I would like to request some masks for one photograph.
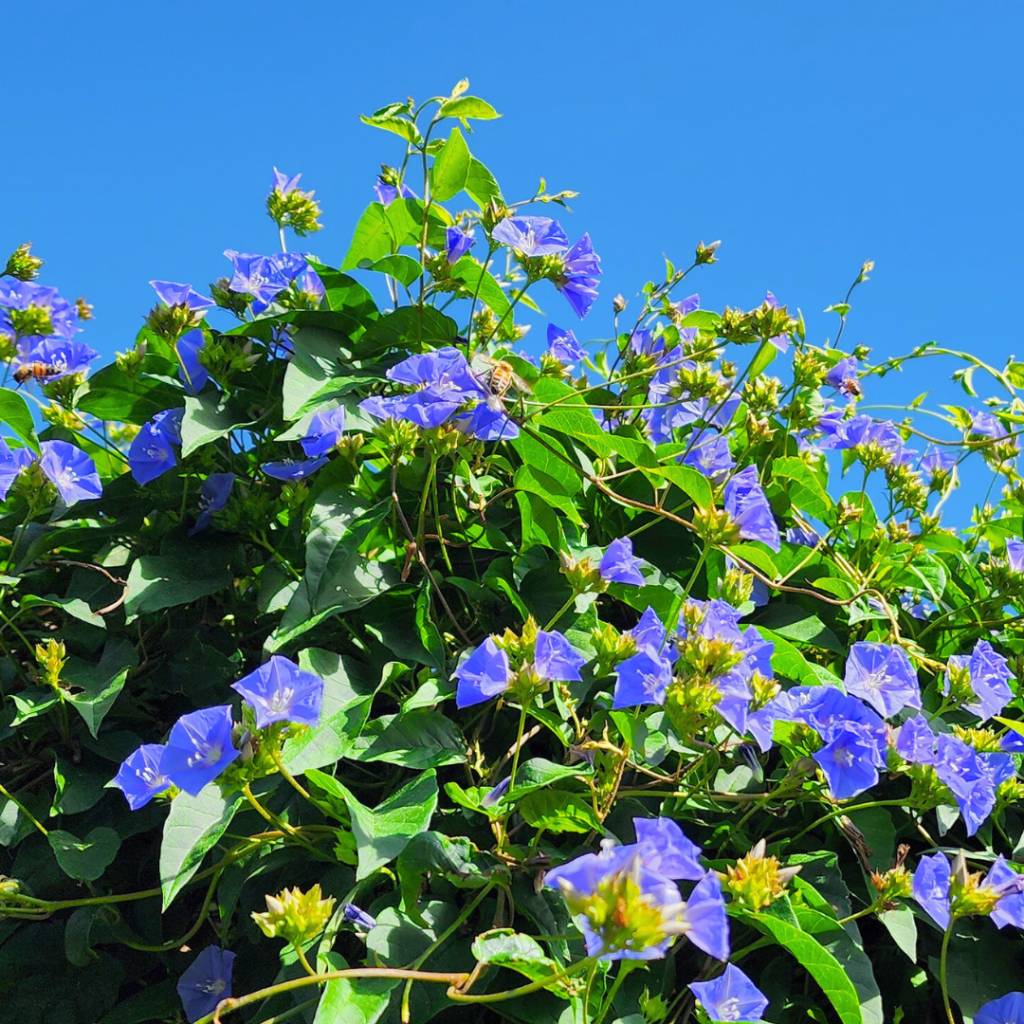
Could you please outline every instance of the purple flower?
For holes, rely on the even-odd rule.
[[[495,226],[492,232],[492,239],[508,246],[523,256],[532,257],[550,255],[563,252],[569,248],[568,238],[557,221],[550,218],[537,216],[518,216],[504,219]]]
[[[808,527],[795,526],[787,529],[785,536],[787,542],[800,546],[804,546],[812,548],[816,547],[821,541],[820,535],[814,530]]]
[[[122,790],[132,811],[137,810],[149,803],[154,797],[170,788],[170,780],[160,771],[160,761],[165,748],[158,744],[146,744],[141,746],[124,760],[113,780],[113,785]]]
[[[834,431],[820,443],[820,448],[842,450],[875,445],[891,456],[896,454],[902,449],[902,438],[892,421],[877,422],[867,415],[859,415],[837,423]]]
[[[286,282],[290,283],[295,280],[308,269],[307,254],[299,252],[284,252],[274,254],[268,258]]]
[[[710,429],[702,429],[694,435],[690,442],[690,451],[681,459],[685,464],[694,468],[708,478],[716,482],[721,482],[735,466],[735,461],[732,456],[727,436]]]
[[[988,758],[982,758],[973,748],[955,736],[943,734],[937,737],[937,748],[934,766],[937,776],[951,791],[963,818],[967,835],[974,835],[988,817],[995,805],[998,782],[996,775],[997,764]],[[1005,754],[989,756],[1009,757]]]
[[[1000,713],[1014,697],[1007,681],[1012,677],[1007,660],[992,648],[988,641],[979,640],[969,658],[961,655],[949,656],[948,661],[953,668],[969,671],[970,685],[978,700],[966,707],[983,721]],[[948,678],[944,692],[949,692]]]
[[[690,983],[688,986],[710,1020],[714,1022],[742,1021],[759,1022],[770,1002],[751,981],[745,973],[733,964],[727,964],[722,975],[710,981]]]
[[[99,357],[99,353],[83,343],[58,337],[48,337],[40,340],[29,350],[25,358],[25,362],[43,362],[54,368],[55,372],[43,378],[48,382],[68,376],[87,372],[92,361]]]
[[[497,645],[492,637],[488,637],[456,670],[455,675],[458,681],[456,697],[456,704],[460,709],[486,701],[506,691],[511,683],[509,662],[506,652]]]
[[[156,292],[159,299],[167,306],[184,305],[189,307],[194,313],[200,313],[214,306],[213,300],[197,293],[189,284],[161,281],[151,281],[149,282]]]
[[[776,720],[802,723],[817,731],[827,744],[844,731],[853,730],[866,742],[872,764],[878,768],[886,766],[886,728],[884,720],[857,698],[844,693],[835,686],[798,686],[780,694],[768,705]]]
[[[637,624],[626,634],[634,640],[638,650],[645,651],[654,658],[663,652],[673,662],[677,654],[674,642],[666,643],[666,630],[659,617],[652,607],[648,607],[643,613]]]
[[[457,227],[446,227],[446,246],[445,251],[447,263],[452,266],[459,261],[476,243],[474,232],[465,232]]]
[[[171,444],[181,444],[180,429],[184,410],[164,410],[143,426],[133,440],[129,449],[129,466],[134,479],[142,486],[178,465]]]
[[[343,915],[345,920],[363,931],[369,931],[377,926],[377,922],[375,918],[354,904],[349,903],[344,908]]]
[[[343,435],[345,419],[345,408],[340,407],[327,411],[319,411],[314,414],[307,432],[300,442],[306,456],[312,458],[327,454],[337,446]]]
[[[1007,537],[1005,545],[1005,556],[1007,561],[1007,565],[1010,570],[1017,573],[1024,572],[1024,541],[1015,537]]]
[[[972,416],[972,420],[968,436],[974,438],[987,438],[998,440],[1007,436],[1007,432],[1001,421],[991,413],[979,412],[973,409],[968,410]]]
[[[564,635],[556,631],[549,632],[541,630],[537,632],[533,664],[536,672],[541,679],[565,682],[582,680],[579,671],[587,660],[574,649]]]
[[[1024,929],[1024,876],[1013,869],[1001,854],[992,865],[983,882],[983,887],[994,892],[1003,894],[990,914],[991,921],[1000,929],[1012,924],[1019,929]]]
[[[204,709],[182,716],[172,728],[167,744],[160,761],[159,770],[178,788],[191,795],[197,795],[205,785],[215,780],[227,766],[239,756],[239,751],[232,744],[232,714],[230,705],[223,705]]]
[[[689,941],[708,954],[722,961],[727,960],[730,954],[728,917],[719,878],[714,871],[709,871],[695,887],[687,900],[683,913],[684,931]]]
[[[598,295],[597,287],[603,272],[600,267],[600,257],[594,252],[589,234],[584,234],[580,240],[571,247],[565,255],[563,272],[552,281],[563,294],[580,319],[584,318],[592,307]]]
[[[828,372],[824,381],[848,398],[860,396],[860,389],[858,383],[858,361],[854,358],[850,357],[839,360]]]
[[[236,954],[210,945],[200,953],[182,975],[177,985],[177,992],[182,1001],[188,1022],[194,1022],[212,1013],[221,1001],[231,997],[233,964]]]
[[[739,528],[739,537],[749,540],[761,541],[776,552],[781,550],[780,534],[770,505],[759,482],[757,467],[749,466],[729,480],[725,486],[724,503],[731,520]]]
[[[326,290],[322,280],[312,268],[307,267],[295,280],[296,287],[300,294],[304,296],[313,304],[318,304],[325,296]]]
[[[199,360],[199,352],[203,349],[205,342],[205,337],[200,329],[193,329],[185,334],[179,339],[174,347],[179,361],[178,375],[185,383],[187,391],[191,394],[197,394],[205,385],[209,378],[209,373]]]
[[[900,728],[896,740],[895,749],[900,756],[910,762],[927,765],[935,764],[935,750],[936,736],[923,716],[918,715],[907,720]]]
[[[500,398],[491,396],[478,402],[471,412],[456,416],[453,422],[465,435],[482,441],[515,440],[520,434],[519,425],[509,417]]]
[[[873,642],[859,642],[852,645],[847,661],[844,682],[847,691],[869,703],[884,717],[892,717],[905,707],[920,709],[922,705],[919,685],[916,674],[905,651],[899,646]]]
[[[958,461],[955,452],[948,452],[933,448],[929,448],[921,460],[920,467],[922,472],[928,480],[943,480],[953,469]]]
[[[291,481],[303,479],[311,475],[328,462],[328,456],[322,456],[314,459],[300,460],[288,459],[265,463],[261,467],[262,471],[269,476],[282,481]]]
[[[687,838],[677,823],[666,817],[652,818],[633,818],[637,839],[637,845],[641,847],[643,864],[652,870],[672,880],[687,879],[697,881],[705,877],[705,870],[698,860],[702,849]]]
[[[56,487],[64,504],[69,507],[82,500],[98,499],[102,493],[101,483],[93,460],[81,449],[65,441],[54,440],[41,443],[40,466],[46,476]]]
[[[417,199],[418,197],[410,188],[403,183],[398,187],[385,182],[384,179],[379,177],[374,186],[374,191],[379,202],[386,207],[400,195],[402,199]]]
[[[642,586],[645,582],[640,570],[643,561],[633,555],[633,546],[631,538],[618,538],[609,544],[599,564],[599,573],[606,582],[612,582]]]
[[[289,281],[274,258],[255,254],[241,253],[228,249],[223,254],[233,262],[233,275],[228,286],[232,291],[253,296],[252,310],[255,315],[264,311],[279,293],[287,288]]]
[[[912,890],[913,897],[944,932],[950,925],[950,889],[951,869],[947,857],[940,852],[930,856],[924,856],[920,858],[913,877]]]
[[[480,802],[481,807],[488,808],[496,806],[508,793],[511,786],[511,776],[507,776],[484,795]]]
[[[212,521],[214,513],[224,508],[229,498],[236,475],[232,473],[209,474],[201,486],[199,503],[200,513],[195,524],[189,532],[190,537],[207,528]]]
[[[672,304],[672,307],[678,316],[683,317],[700,308],[700,296],[696,293],[676,303]]]
[[[45,311],[48,317],[51,330],[48,334],[70,339],[79,331],[77,307],[62,297],[54,287],[41,285],[36,282],[0,279],[0,327],[12,334],[16,333],[10,311],[24,311],[32,308]],[[28,352],[28,347],[38,335],[34,335],[21,339],[27,346],[21,351]]]
[[[277,722],[288,722],[300,725],[314,726],[319,723],[324,684],[322,679],[314,674],[302,670],[286,658],[274,655],[265,664],[231,685],[252,707],[255,713],[257,728],[263,729]]]
[[[651,651],[643,650],[619,664],[615,670],[617,679],[613,696],[613,709],[619,709],[647,704],[664,705],[667,689],[672,680],[672,667],[668,658]]]
[[[878,768],[872,763],[872,747],[859,730],[840,728],[826,745],[812,756],[826,777],[833,798],[841,800],[853,797],[877,784],[879,780]]]
[[[301,178],[301,173],[295,175],[291,177],[274,167],[272,189],[279,192],[283,195],[287,195],[296,189]]]
[[[1024,992],[1012,992],[1002,997],[984,1004],[974,1015],[974,1024],[1024,1024]]]
[[[30,449],[22,448],[12,450],[4,439],[0,438],[0,501],[5,500],[10,489],[22,470],[35,461],[35,455]]]
[[[553,324],[549,324],[547,330],[547,340],[550,354],[565,364],[572,364],[585,358],[585,352],[572,331],[559,328]]]

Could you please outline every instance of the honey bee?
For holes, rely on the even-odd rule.
[[[515,373],[513,366],[508,362],[494,359],[481,353],[473,358],[473,366],[474,374],[481,383],[487,387],[493,397],[500,399],[514,386],[519,394],[530,393],[531,389],[528,383]]]
[[[32,379],[43,381],[58,375],[62,372],[62,367],[57,365],[39,361],[35,361],[21,366],[13,373],[13,378],[19,386]]]
[[[854,378],[850,378],[843,381],[843,391],[847,397],[858,398],[863,397],[863,390],[858,380]]]

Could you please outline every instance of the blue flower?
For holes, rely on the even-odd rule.
[[[201,313],[215,305],[212,299],[198,294],[189,284],[161,281],[151,281],[149,282],[156,292],[159,299],[167,306],[183,305],[187,306],[195,313]]]
[[[780,353],[786,353],[789,345],[789,340],[788,335],[783,334],[767,339]],[[779,305],[778,301],[770,290],[766,292],[764,304],[774,309],[778,309]]]
[[[26,353],[25,362],[43,362],[56,370],[43,379],[48,382],[70,376],[87,372],[92,361],[99,357],[99,353],[83,343],[58,337],[48,337],[40,340]]]
[[[477,243],[473,232],[465,232],[457,227],[446,227],[446,244],[445,251],[447,264],[454,265]]]
[[[913,591],[905,591],[899,595],[900,606],[911,616],[920,620],[926,619],[938,610],[938,606],[928,597],[918,598]]]
[[[202,331],[197,328],[188,332],[181,337],[174,346],[179,361],[178,375],[185,383],[187,391],[191,394],[197,394],[205,385],[209,378],[209,372],[202,364],[199,359],[199,352],[203,349],[205,342],[205,337]]]
[[[599,564],[599,573],[606,582],[612,582],[643,586],[645,581],[640,569],[643,561],[633,555],[633,546],[631,538],[618,538],[609,544]]]
[[[238,293],[247,294],[253,297],[252,310],[255,315],[265,311],[274,298],[288,287],[289,282],[275,258],[249,253],[241,253],[228,249],[223,254],[233,262],[233,275],[229,283],[230,290]]]
[[[0,279],[0,327],[7,333],[16,334],[9,311],[24,311],[30,308],[46,311],[51,331],[47,335],[70,339],[79,331],[77,306],[62,297],[54,287],[41,285],[33,281],[7,280]],[[27,352],[37,335],[21,339],[25,345],[22,354]]]
[[[699,860],[702,849],[686,837],[679,825],[669,817],[632,818],[637,838],[637,845],[641,847],[643,863],[648,868],[670,879],[676,880],[685,879],[698,881],[705,876],[705,870]]]
[[[761,1018],[770,1001],[756,987],[742,970],[732,964],[727,964],[724,973],[711,981],[690,983],[688,986],[711,1021],[716,1022],[741,1021],[757,1023]]]
[[[1008,567],[1011,571],[1019,573],[1024,572],[1024,541],[1015,537],[1007,537],[1005,544],[1005,553]]]
[[[991,413],[979,412],[972,408],[969,411],[972,417],[972,421],[968,435],[971,438],[988,438],[998,440],[1007,437],[1007,432],[1001,421]]]
[[[705,952],[721,961],[727,960],[730,954],[728,917],[719,877],[714,871],[709,871],[695,887],[686,901],[686,906],[683,913],[684,931],[689,941]]]
[[[902,439],[894,423],[890,421],[877,422],[867,415],[859,415],[850,419],[839,422],[834,431],[819,444],[822,449],[850,449],[872,445],[876,446],[891,456],[899,452],[902,447]]]
[[[508,246],[523,256],[532,257],[550,255],[563,252],[569,248],[569,241],[558,222],[550,218],[537,216],[518,216],[504,219],[495,226],[492,232],[492,239]]]
[[[282,481],[292,481],[307,478],[329,461],[326,455],[315,459],[299,460],[289,459],[265,463],[261,467],[262,471],[269,476]]]
[[[377,922],[375,918],[354,904],[349,903],[344,907],[343,914],[345,920],[363,931],[369,931],[377,926]]]
[[[974,835],[988,817],[996,804],[996,790],[999,783],[996,772],[1001,763],[982,757],[970,746],[957,737],[947,734],[943,734],[937,737],[936,759],[934,765],[937,776],[950,790],[964,819],[965,829],[968,835]],[[991,756],[1009,757],[1004,754]]]
[[[826,382],[846,397],[858,397],[860,393],[858,382],[858,361],[854,358],[850,357],[839,360],[827,373],[825,377]]]
[[[204,709],[182,716],[172,728],[159,765],[160,771],[178,788],[191,795],[197,795],[205,785],[215,780],[227,766],[239,756],[239,751],[232,744],[232,715],[230,706],[224,705]]]
[[[920,858],[913,877],[912,888],[912,896],[944,932],[950,925],[950,889],[951,869],[947,857],[940,852],[930,856],[924,856]]]
[[[943,481],[957,464],[957,457],[955,453],[929,448],[921,459],[920,468],[922,472],[929,481]]]
[[[812,755],[826,777],[833,798],[841,800],[853,797],[877,784],[879,780],[878,768],[872,763],[872,746],[859,731],[851,729],[839,729],[824,747]]]
[[[1019,929],[1024,929],[1024,876],[1013,869],[1001,854],[992,865],[982,884],[985,889],[1002,895],[990,914],[991,921],[1000,929],[1012,924]]]
[[[916,674],[905,651],[899,646],[874,642],[857,642],[851,646],[846,665],[844,684],[847,692],[862,699],[871,705],[884,717],[892,717],[905,707],[920,709],[922,705],[919,685]]]
[[[277,722],[286,722],[313,727],[319,723],[324,684],[319,676],[302,670],[286,658],[274,655],[264,664],[232,685],[232,689],[239,693],[254,710],[257,728],[262,729]]]
[[[586,659],[574,649],[564,635],[556,631],[548,631],[538,630],[536,638],[533,665],[538,676],[545,680],[565,682],[581,680],[579,669],[585,664]]]
[[[137,810],[149,803],[155,796],[170,789],[171,781],[160,771],[160,761],[165,748],[158,744],[146,744],[141,746],[124,760],[113,780],[113,785],[122,790],[132,811]]]
[[[7,495],[11,487],[23,469],[35,462],[35,454],[28,448],[11,449],[5,440],[0,437],[0,501],[6,500]]]
[[[278,192],[282,195],[287,195],[296,189],[301,178],[302,174],[300,173],[290,177],[286,174],[274,167],[272,189]]]
[[[388,183],[379,177],[374,186],[374,191],[378,201],[385,207],[389,206],[399,195],[404,199],[418,199],[417,195],[404,183],[397,187]]]
[[[458,682],[456,696],[457,707],[461,709],[490,699],[506,691],[511,683],[509,662],[506,652],[497,645],[492,637],[488,637],[458,668],[455,673]]]
[[[727,436],[710,429],[702,429],[692,436],[690,443],[690,449],[682,458],[683,463],[694,468],[703,475],[716,482],[721,482],[736,464],[731,453]]]
[[[54,440],[41,443],[40,466],[46,476],[56,487],[64,504],[69,507],[82,500],[98,499],[102,493],[101,483],[93,460],[81,449],[65,441]]]
[[[968,670],[971,688],[978,698],[976,702],[967,705],[968,709],[983,721],[1000,713],[1014,697],[1007,681],[1012,677],[1007,660],[992,648],[988,641],[978,640],[970,657],[955,654],[947,659],[950,666],[955,669]],[[949,693],[949,678],[943,692]]]
[[[232,976],[233,964],[236,954],[210,945],[200,953],[182,975],[177,985],[177,992],[182,1001],[188,1022],[194,1022],[214,1012],[218,1004],[232,995]]]
[[[300,442],[306,456],[312,458],[327,454],[337,446],[343,435],[345,420],[345,408],[339,407],[333,410],[316,412],[311,421],[307,432]]]
[[[235,474],[231,473],[208,474],[201,487],[199,504],[200,513],[195,524],[189,532],[190,537],[207,528],[212,521],[214,513],[224,508],[229,498],[235,478]]]
[[[495,806],[508,794],[512,781],[511,776],[507,776],[484,795],[480,802],[480,806],[484,808],[490,808]]]
[[[165,410],[143,425],[131,444],[129,450],[129,466],[134,479],[141,485],[145,485],[176,466],[177,460],[171,444],[181,444],[180,429],[184,410]]]
[[[974,1015],[974,1024],[1024,1024],[1024,992],[1012,992],[1002,997],[984,1004]]]
[[[597,288],[602,271],[600,267],[600,258],[594,251],[589,235],[585,233],[581,239],[569,249],[564,258],[564,271],[552,280],[557,289],[563,294],[578,317],[582,320],[588,314],[598,296]]]
[[[672,665],[666,656],[642,650],[619,664],[616,669],[616,681],[613,697],[613,709],[619,709],[647,704],[664,705],[666,697],[666,691],[672,680]]]
[[[664,653],[672,662],[678,656],[674,642],[666,642],[666,629],[657,614],[652,607],[648,607],[643,613],[637,624],[627,634],[635,643],[638,650],[644,651],[654,657]]]
[[[553,324],[549,324],[547,330],[547,340],[550,354],[565,364],[572,364],[585,358],[585,352],[572,331],[559,328]]]
[[[761,541],[776,552],[781,550],[780,534],[770,505],[759,482],[757,467],[749,466],[731,478],[725,486],[724,497],[725,507],[734,525],[738,527],[740,537],[749,540]]]
[[[679,302],[671,304],[676,315],[682,318],[700,308],[700,297],[697,293],[685,298]]]
[[[271,255],[269,259],[279,272],[286,282],[290,283],[295,280],[308,269],[307,254],[299,252],[283,252]]]
[[[935,763],[935,752],[936,736],[923,716],[919,715],[909,719],[901,726],[897,735],[895,747],[898,754],[907,761],[918,764],[931,765]]]
[[[812,529],[798,526],[794,526],[787,529],[785,536],[787,542],[800,546],[804,546],[812,548],[816,547],[821,541],[820,535]]]
[[[827,745],[845,731],[857,732],[870,754],[870,763],[877,768],[886,766],[886,729],[884,720],[871,709],[855,697],[845,694],[835,686],[798,686],[778,695],[769,705],[778,720],[800,722],[816,730]]]
[[[509,417],[500,398],[492,396],[478,402],[471,412],[457,416],[453,422],[464,434],[481,441],[514,440],[519,437],[520,431],[519,425]]]

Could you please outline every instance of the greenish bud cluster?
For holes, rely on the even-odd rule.
[[[124,353],[115,353],[115,363],[118,369],[134,379],[146,355],[148,343],[144,340],[137,343],[136,348]]]
[[[335,902],[334,897],[323,898],[318,882],[304,894],[298,887],[283,890],[276,896],[266,895],[267,912],[261,913],[253,912],[251,916],[263,933],[270,938],[283,938],[299,947],[314,938],[323,930],[332,915]]]
[[[759,416],[775,411],[778,405],[781,383],[778,378],[764,375],[760,375],[753,380],[747,381],[743,388],[743,400],[752,413]]]
[[[725,874],[721,875],[724,888],[730,892],[735,902],[748,911],[757,912],[766,907],[783,895],[789,882],[801,871],[801,866],[784,867],[774,855],[766,857],[766,842],[762,838],[745,856],[726,868]]]
[[[322,225],[319,221],[322,212],[318,202],[314,199],[315,191],[304,191],[294,188],[285,194],[276,186],[267,197],[266,206],[268,214],[281,229],[289,227],[302,238],[322,229]]]
[[[574,559],[564,552],[559,552],[561,571],[574,591],[579,594],[589,592],[604,592],[607,588],[607,584],[602,578],[599,571],[588,558]]]
[[[251,340],[228,335],[220,335],[205,344],[198,354],[199,361],[215,379],[223,384],[229,384],[237,375],[250,371],[255,363],[261,358],[261,353],[253,353],[253,344]]]
[[[32,242],[20,244],[7,260],[2,276],[10,276],[25,282],[33,280],[38,277],[39,270],[44,265],[44,260],[31,254]]]
[[[48,406],[41,409],[41,415],[47,422],[64,429],[76,432],[84,430],[86,424],[74,410],[52,401]],[[55,382],[47,387],[47,393],[52,393],[51,389],[59,382]]]
[[[812,348],[801,348],[794,353],[793,362],[794,381],[798,387],[803,387],[815,389],[821,386],[829,369],[828,361],[822,353]]]
[[[30,303],[25,309],[8,309],[8,318],[16,336],[24,337],[53,335],[54,330],[49,310]]]
[[[61,672],[67,660],[67,654],[64,643],[49,637],[45,643],[37,644],[35,648],[35,656],[40,669],[40,678],[43,685],[51,687],[55,691],[60,692],[60,680]]]
[[[731,566],[719,581],[719,597],[734,607],[738,608],[750,600],[754,582],[754,578],[752,574],[744,572],[735,566]]]
[[[739,539],[739,528],[734,524],[726,511],[713,506],[706,509],[700,508],[695,510],[693,519],[695,531],[707,544],[715,546],[736,543]]]
[[[630,637],[624,634],[620,634],[611,624],[605,624],[600,627],[596,627],[592,630],[591,635],[596,654],[598,675],[607,674],[613,666],[635,654],[637,649],[635,641]]]
[[[235,292],[230,289],[230,277],[220,277],[216,282],[211,284],[209,288],[211,297],[217,306],[227,310],[240,320],[244,320],[246,312],[252,300],[252,296],[245,293]]]
[[[953,731],[955,735],[980,753],[993,753],[998,752],[1002,749],[999,737],[991,729],[983,728],[975,728],[953,725]],[[966,681],[967,687],[966,695],[961,696],[958,692],[955,698],[959,703],[973,702],[976,698],[969,684],[969,669],[962,670],[968,675],[965,681],[962,677],[964,672],[947,669],[947,676],[951,684],[951,694],[961,689]],[[958,677],[957,683],[953,683],[953,677]]]
[[[717,262],[715,254],[722,243],[720,239],[706,245],[701,241],[696,248],[695,255],[695,263],[699,265],[710,264]]]
[[[920,474],[910,466],[895,464],[890,464],[886,469],[886,475],[887,481],[896,499],[906,507],[920,509],[926,506],[929,494],[929,489],[923,482]]]
[[[203,313],[194,310],[185,303],[170,306],[158,305],[154,307],[146,317],[146,326],[156,334],[172,343],[176,342],[184,333],[199,326],[203,319]]]

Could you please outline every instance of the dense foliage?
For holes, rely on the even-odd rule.
[[[1019,975],[1024,923],[1024,790],[1020,768],[1024,493],[1015,466],[1024,363],[999,368],[932,344],[884,362],[840,347],[859,274],[836,313],[836,340],[812,343],[801,317],[770,295],[754,310],[706,311],[681,283],[716,262],[717,242],[631,300],[597,301],[602,269],[588,234],[573,243],[558,220],[571,191],[509,201],[466,140],[495,110],[460,84],[450,96],[391,105],[362,120],[399,137],[398,166],[384,168],[343,260],[324,261],[287,245],[320,229],[316,198],[276,170],[266,209],[279,230],[281,253],[226,253],[233,272],[206,288],[163,281],[136,344],[103,369],[78,335],[91,311],[38,281],[41,261],[22,245],[0,278],[0,343],[5,364],[0,451],[0,985],[3,1019],[33,1024],[311,1020],[319,1024],[500,1020],[546,1024],[683,1024],[690,1021],[1024,1021]],[[897,424],[860,411],[880,376],[942,354],[976,405],[929,410],[940,438],[922,432],[923,395]],[[993,481],[971,524],[944,528],[939,513],[968,458]],[[582,344],[564,324],[591,314],[610,336]],[[540,351],[538,302],[555,310]],[[978,399],[982,377],[998,396]]]

